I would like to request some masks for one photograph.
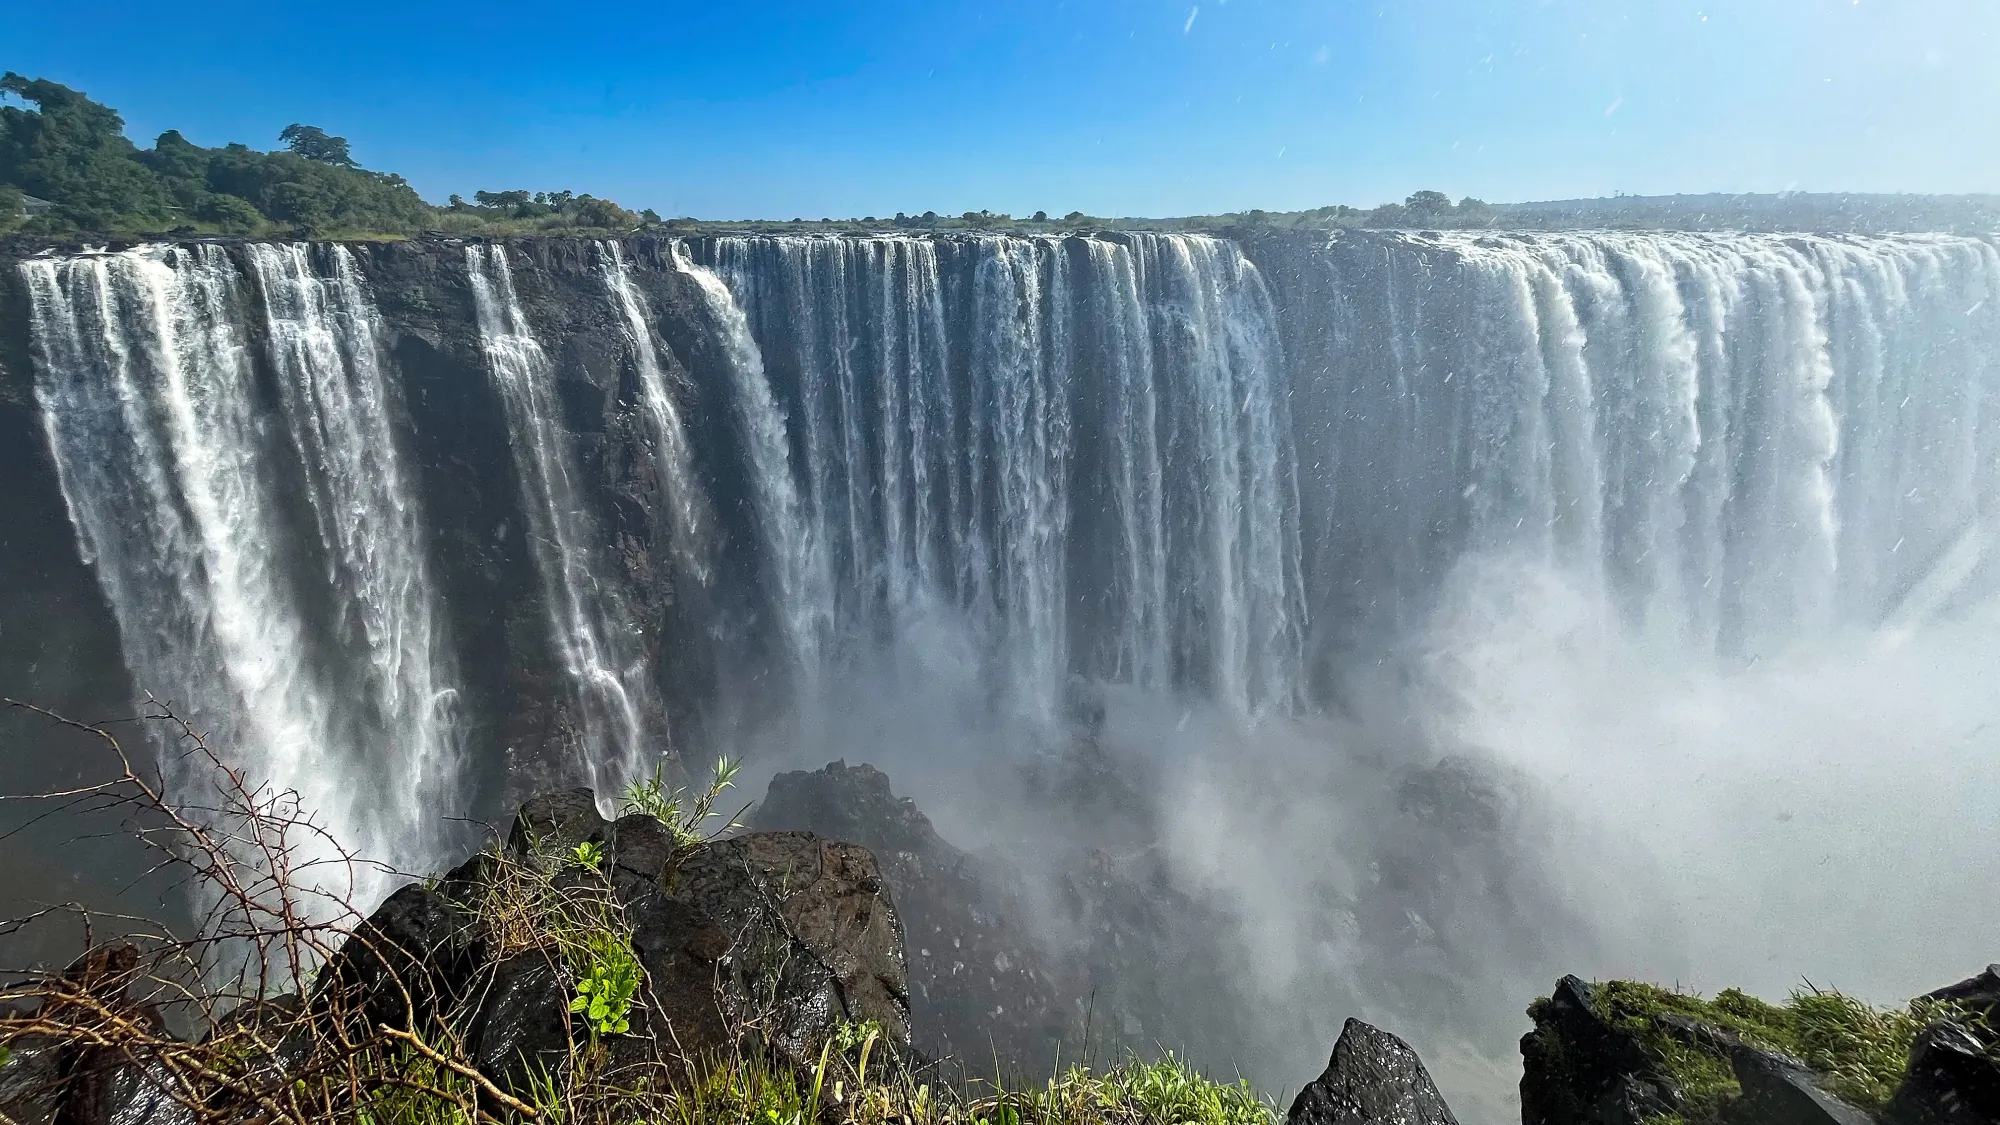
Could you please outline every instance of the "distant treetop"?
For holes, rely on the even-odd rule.
[[[318,127],[294,123],[282,130],[279,137],[293,153],[314,161],[350,168],[357,167],[349,152],[349,143],[346,138],[330,135]]]

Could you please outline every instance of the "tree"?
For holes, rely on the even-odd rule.
[[[9,231],[20,225],[26,218],[25,194],[17,188],[4,184],[0,184],[0,234]]]
[[[208,196],[196,207],[195,216],[229,234],[254,234],[265,225],[265,217],[249,201],[233,195],[218,194]]]
[[[1042,210],[1037,210],[1032,217],[1032,221],[1039,223],[1044,223],[1049,221],[1049,217],[1046,211]]]
[[[326,229],[332,224],[333,208],[329,200],[312,185],[293,181],[277,183],[270,193],[270,211],[274,218],[289,220],[305,233],[316,233]]]
[[[1425,190],[1416,192],[1405,199],[1404,206],[1414,217],[1430,217],[1449,213],[1452,208],[1451,200],[1444,192]]]
[[[598,199],[586,194],[577,198],[571,212],[575,225],[581,227],[624,230],[638,226],[638,217],[610,200]]]
[[[294,123],[286,127],[278,136],[290,151],[311,160],[347,168],[357,167],[349,152],[349,142],[344,138],[330,135],[318,127]]]
[[[10,93],[36,107],[34,111],[0,105],[0,181],[55,203],[62,219],[96,230],[142,227],[156,229],[177,211],[172,197],[162,180],[145,164],[123,132],[123,119],[114,111],[63,85],[10,72],[0,78],[0,92]]]

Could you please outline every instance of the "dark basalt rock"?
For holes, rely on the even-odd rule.
[[[528,1092],[530,1079],[543,1073],[558,1074],[566,1063],[571,1041],[570,993],[550,953],[532,951],[514,956],[493,967],[489,979],[482,982],[487,997],[469,1040],[469,1051],[473,1064],[502,1088],[518,1094]]]
[[[661,875],[658,895],[627,906],[635,927],[634,946],[673,1033],[684,1050],[735,1046],[736,1028],[757,1028],[766,1046],[794,1063],[809,1064],[841,1021],[876,1021],[892,1046],[909,1043],[909,1000],[902,928],[874,858],[865,848],[800,832],[758,833],[697,846]]]
[[[1885,1112],[1885,1119],[1898,1125],[1989,1125],[2000,1120],[2000,1057],[1993,1043],[1956,1022],[1942,1022],[1926,1028],[1913,1043],[1908,1073]]]
[[[369,1021],[407,1027],[413,1016],[421,1023],[442,999],[460,993],[477,960],[479,938],[471,916],[454,898],[422,884],[410,884],[393,893],[334,955],[323,978],[328,982],[316,1001],[350,1010],[358,1003]]]
[[[1973,1019],[1982,1019],[1990,1024],[2000,1022],[1994,1018],[2000,1015],[2000,964],[1993,964],[1979,975],[1927,994],[1922,999],[1935,1002],[1962,1005]]]
[[[43,1037],[7,1037],[8,1057],[4,1065],[0,1065],[0,1113],[21,1125],[51,1125],[60,1106],[61,1050],[53,1040]]]
[[[1524,1125],[1633,1125],[1677,1109],[1680,1098],[1671,1081],[1659,1072],[1636,1037],[1612,1025],[1597,1009],[1592,987],[1575,976],[1564,976],[1550,997],[1529,1009],[1537,1027],[1520,1040],[1524,1069],[1520,1086]]]
[[[1866,1112],[1825,1091],[1814,1074],[1803,1062],[1745,1045],[1731,1051],[1731,1065],[1742,1088],[1742,1096],[1730,1105],[1729,1120],[1735,1125],[1874,1125],[1874,1119]]]
[[[565,792],[534,797],[522,804],[513,822],[508,839],[509,850],[524,855],[536,850],[558,854],[586,841],[601,840],[609,824],[599,813],[593,792],[585,787]]]
[[[919,1050],[931,1056],[956,1058],[987,1068],[996,1056],[1002,1064],[1041,1074],[1053,1060],[1070,1022],[1063,995],[1083,993],[1061,988],[1033,938],[1021,926],[1007,890],[978,860],[942,839],[912,801],[894,796],[888,777],[872,766],[834,762],[818,771],[782,773],[774,777],[753,821],[759,829],[802,830],[857,843],[873,851],[907,933],[908,988],[912,999],[911,1033]]]
[[[26,1116],[15,1120],[41,1119],[56,1125],[175,1125],[194,1121],[194,1114],[172,1096],[169,1075],[155,1060],[140,1058],[110,1047],[73,1047],[61,1050],[48,1043],[30,1040],[19,1045],[22,1057],[0,1072],[0,1108],[13,1117],[17,1106]],[[165,1034],[166,1026],[156,1008],[129,991],[141,978],[142,953],[136,946],[120,940],[90,949],[64,971],[68,981],[89,993],[106,1009],[151,1027],[154,1034]]]
[[[1287,1115],[1287,1125],[1458,1125],[1414,1051],[1398,1037],[1350,1017],[1337,1042],[1326,1070],[1300,1092]]]

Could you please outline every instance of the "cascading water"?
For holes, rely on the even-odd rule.
[[[1677,972],[1688,949],[1759,987],[1769,966],[1829,963],[1864,990],[1896,923],[1920,919],[1943,972],[1994,922],[1961,888],[1992,866],[1989,670],[2000,565],[1989,544],[2000,479],[2000,251],[1990,237],[1288,232],[1236,243],[1195,235],[720,237],[651,248],[553,246],[531,297],[618,337],[559,341],[584,370],[559,372],[529,326],[504,247],[464,252],[482,347],[457,360],[442,303],[428,303],[393,348],[348,252],[337,247],[157,248],[26,261],[39,401],[77,535],[115,613],[134,682],[180,704],[256,775],[295,788],[359,849],[417,866],[438,815],[474,784],[458,763],[453,669],[511,677],[514,649],[450,651],[434,586],[443,580],[412,485],[418,467],[453,489],[483,437],[406,431],[400,380],[434,426],[478,416],[489,384],[518,489],[484,496],[446,541],[526,524],[525,558],[473,539],[479,566],[532,568],[560,672],[552,692],[599,795],[613,794],[664,731],[661,683],[624,567],[649,521],[677,576],[698,581],[724,694],[780,658],[770,742],[799,755],[852,747],[936,793],[977,789],[983,826],[1011,814],[997,760],[1067,744],[1071,681],[1113,685],[1091,702],[1094,738],[1160,808],[1160,876],[1243,925],[1218,947],[1251,952],[1224,1004],[1266,1013],[1308,994],[1509,1052],[1523,991],[1603,950]],[[1466,761],[1511,766],[1556,808],[1677,827],[1625,867],[1629,832],[1562,844],[1507,836]],[[1891,904],[1846,951],[1819,931],[1856,896]],[[1280,1063],[1338,1029],[1273,1023],[1261,1052]],[[1617,888],[1563,913],[1605,872],[1659,878],[1657,896]],[[507,611],[452,595],[475,630]],[[1045,822],[1037,846],[1086,827]],[[1704,922],[1676,937],[1662,913]]]
[[[37,393],[71,518],[117,619],[135,685],[171,704],[256,783],[294,789],[338,839],[362,856],[400,862],[433,858],[442,828],[435,813],[461,790],[452,668],[424,552],[425,529],[398,452],[396,394],[381,367],[374,316],[344,250],[331,251],[331,276],[320,276],[304,246],[249,248],[266,304],[266,324],[290,445],[282,448],[267,426],[246,326],[250,300],[225,249],[203,245],[25,262],[38,364]],[[301,479],[315,518],[301,526],[286,509],[280,489],[294,473]],[[381,878],[362,873],[364,902]]]
[[[506,413],[509,443],[521,488],[521,501],[553,643],[574,698],[578,755],[601,802],[609,802],[625,783],[638,777],[650,750],[648,720],[653,711],[651,671],[645,664],[632,615],[608,566],[609,545],[592,519],[576,479],[581,467],[562,420],[554,370],[521,309],[505,247],[474,245],[465,250],[475,307],[488,366]]]
[[[1340,238],[1297,268],[1285,316],[1302,450],[1319,464],[1305,496],[1315,602],[1339,615],[1407,620],[1462,549],[1511,550],[1572,568],[1605,589],[1643,631],[1706,651],[1747,653],[1843,622],[1872,624],[1964,533],[1994,496],[1993,427],[1980,410],[1994,375],[2000,255],[1986,240],[1940,236],[1853,238],[1604,233],[1600,234],[1379,236]]]
[[[899,616],[953,610],[983,639],[1000,688],[1026,718],[1051,719],[1073,671],[1153,688],[1190,687],[1245,715],[1288,701],[1296,691],[1301,607],[1290,448],[1272,309],[1256,271],[1230,244],[1194,236],[1135,236],[1128,240],[986,237],[967,239],[720,238],[712,253],[776,389],[768,415],[800,453],[797,541],[811,543],[809,571],[829,575],[836,596],[811,613],[849,646],[896,630]],[[1087,517],[1086,503],[1114,508],[1109,524]]]
[[[681,413],[661,366],[643,296],[631,278],[621,246],[615,242],[597,243],[603,277],[618,309],[635,362],[641,406],[648,424],[665,504],[666,535],[681,575],[699,584],[710,580],[705,541],[707,517],[703,509],[702,495],[694,477],[689,440]]]
[[[245,250],[261,291],[282,409],[324,551],[327,583],[341,595],[336,607],[337,644],[349,654],[337,666],[357,668],[341,704],[372,707],[374,713],[357,738],[379,737],[393,752],[386,771],[395,781],[394,823],[419,827],[438,806],[458,797],[463,763],[456,706],[456,661],[445,637],[427,550],[427,531],[406,463],[397,388],[385,374],[377,317],[346,247],[330,247],[330,277],[315,273],[307,246],[252,245]]]
[[[820,671],[820,655],[832,623],[833,590],[818,537],[805,522],[791,467],[785,419],[773,395],[758,344],[751,335],[745,315],[725,284],[710,270],[692,261],[684,245],[676,243],[671,251],[676,268],[692,281],[720,336],[740,437],[747,451],[755,518],[773,569],[770,592],[788,654],[809,687]]]

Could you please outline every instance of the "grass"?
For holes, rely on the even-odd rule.
[[[531,1080],[526,1101],[536,1122],[551,1125],[1275,1125],[1278,1109],[1243,1083],[1212,1082],[1173,1054],[1099,1070],[1074,1066],[1039,1084],[956,1088],[924,1082],[888,1063],[868,1035],[859,1050],[825,1053],[813,1070],[801,1071],[752,1055],[682,1061],[657,1070],[616,1072],[606,1067],[603,1052],[578,1052],[566,1074],[542,1072]],[[411,1050],[382,1061],[389,1070],[353,1119],[360,1125],[474,1125],[495,1119],[480,1109],[471,1082]],[[500,1120],[526,1120],[520,1113]]]
[[[1600,1013],[1616,1026],[1633,1034],[1687,1098],[1684,1114],[1656,1119],[1648,1125],[1707,1125],[1720,1119],[1722,1107],[1741,1092],[1726,1055],[1710,1044],[1692,1042],[1658,1018],[1667,1014],[1681,1015],[1729,1033],[1754,1046],[1791,1055],[1814,1069],[1831,1092],[1864,1109],[1878,1109],[1891,1098],[1906,1073],[1912,1041],[1928,1024],[1957,1014],[1949,1006],[1919,1001],[1900,1009],[1878,1009],[1843,993],[1809,987],[1794,991],[1783,1004],[1772,1004],[1732,988],[1710,999],[1639,982],[1615,981],[1597,985],[1595,994]]]

